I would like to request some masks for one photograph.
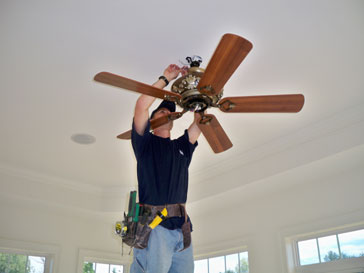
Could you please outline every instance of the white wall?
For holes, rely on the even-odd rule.
[[[221,195],[212,197],[197,204],[191,204],[190,209],[194,226],[193,239],[195,243],[195,254],[201,257],[214,252],[221,248],[238,248],[242,246],[248,246],[251,273],[258,273],[262,272],[277,273],[287,272],[284,237],[318,231],[353,224],[364,223],[364,188],[363,147],[358,147],[336,155],[242,187]],[[200,208],[200,213],[196,211],[197,207]]]
[[[22,199],[10,199],[1,197],[0,208],[0,238],[17,241],[21,241],[33,243],[33,245],[41,244],[53,245],[59,248],[59,257],[57,257],[56,272],[65,273],[69,273],[76,272],[78,263],[79,250],[94,250],[98,252],[104,253],[104,257],[110,256],[110,253],[117,257],[120,252],[120,241],[113,233],[114,216],[110,216],[91,214],[77,210],[73,211],[64,208],[50,207],[46,204],[30,202],[25,203]],[[121,258],[120,256],[119,261],[127,261],[128,257]]]
[[[284,237],[288,236],[341,226],[351,223],[364,222],[364,181],[364,171],[362,167],[364,160],[364,147],[360,146],[341,153],[241,187],[234,190],[189,204],[188,206],[194,226],[193,238],[196,256],[201,257],[217,252],[247,246],[249,253],[251,273],[259,273],[263,272],[276,273],[287,272],[284,245]],[[59,258],[56,272],[63,273],[76,272],[78,261],[79,250],[83,249],[114,254],[120,252],[120,241],[113,233],[113,226],[120,214],[95,213],[85,210],[64,207],[39,200],[27,200],[23,197],[5,194],[10,179],[3,175],[1,179],[0,210],[0,238],[20,241],[54,245],[59,247]],[[59,191],[59,199],[67,199],[66,192]],[[242,179],[243,175],[236,170],[236,179]]]

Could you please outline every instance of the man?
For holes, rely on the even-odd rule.
[[[194,121],[181,137],[174,140],[170,140],[170,133],[173,126],[173,120],[155,129],[150,134],[149,108],[156,99],[147,95],[141,95],[136,102],[132,131],[132,143],[137,162],[139,197],[139,202],[145,208],[155,209],[168,206],[168,218],[151,231],[147,248],[143,249],[134,248],[134,258],[131,268],[131,273],[145,272],[152,273],[193,273],[194,267],[192,244],[190,246],[190,231],[191,225],[184,206],[187,198],[188,180],[188,169],[194,150],[197,145],[197,140],[201,133],[196,123],[198,116],[195,112]],[[163,89],[171,81],[175,79],[180,73],[184,75],[187,70],[176,65],[170,65],[159,79],[153,86]],[[174,102],[163,101],[152,114],[150,118],[157,118],[175,111],[175,106]]]

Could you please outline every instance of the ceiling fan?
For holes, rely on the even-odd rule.
[[[223,97],[223,87],[247,55],[252,48],[252,43],[245,39],[234,34],[224,34],[205,70],[199,67],[201,61],[189,59],[190,66],[188,74],[177,79],[172,86],[170,92],[162,89],[107,72],[99,72],[94,78],[96,81],[166,100],[172,101],[179,105],[183,110],[182,112],[177,112],[155,119],[151,119],[151,129],[154,129],[172,120],[178,119],[185,113],[189,111],[194,111],[200,113],[200,118],[198,121],[198,126],[214,152],[217,153],[223,152],[232,147],[232,143],[215,116],[211,114],[205,114],[204,110],[211,107],[215,107],[226,113],[251,113],[266,112],[287,113],[298,112],[302,109],[304,102],[304,95],[298,94],[255,96]],[[130,139],[131,135],[131,130],[117,136],[119,139]]]

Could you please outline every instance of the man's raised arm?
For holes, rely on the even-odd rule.
[[[201,133],[201,131],[197,125],[197,123],[200,117],[200,114],[195,112],[194,115],[194,120],[193,122],[188,129],[188,134],[190,143],[193,144],[196,142]]]
[[[156,98],[143,94],[138,98],[135,106],[134,117],[134,126],[136,131],[139,135],[143,135],[149,118],[149,109],[151,105],[152,105]],[[177,77],[180,72],[184,72],[186,68],[181,68],[174,64],[170,64],[164,71],[163,75],[168,81],[172,81]],[[163,89],[166,85],[166,83],[163,79],[159,79],[158,81],[153,84],[153,86],[159,88]]]

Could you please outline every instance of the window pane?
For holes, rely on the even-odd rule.
[[[298,242],[299,255],[300,259],[300,265],[305,265],[319,263],[319,259],[317,246],[316,239],[310,239],[312,240],[307,240]]]
[[[205,260],[198,260],[194,262],[195,267],[194,269],[194,273],[208,273],[208,263],[207,259],[203,259]]]
[[[91,262],[84,262],[83,271],[83,273],[95,273],[95,268],[96,264]]]
[[[239,258],[237,252],[236,254],[228,255],[226,257],[226,273],[239,273]]]
[[[45,261],[46,258],[44,257],[33,256],[29,256],[28,259],[28,268],[29,272],[34,273],[44,273]]]
[[[225,265],[224,256],[220,257],[218,257],[209,259],[209,273],[224,273],[225,271]]]
[[[359,257],[364,256],[364,230],[360,230],[356,231],[339,234],[338,236],[339,238],[340,250],[341,248],[342,257],[345,258]]]
[[[97,263],[96,266],[96,273],[109,273],[109,264],[107,264]]]
[[[26,268],[27,255],[21,255],[4,253],[0,253],[0,272],[6,272],[10,271],[10,269],[14,270],[14,272],[25,272]]]
[[[248,255],[248,254],[247,250],[246,252],[243,252],[239,254],[240,260],[240,272],[238,273],[249,273]]]
[[[123,273],[123,266],[121,265],[110,265],[110,273]]]
[[[321,262],[326,262],[335,260],[340,259],[339,249],[338,248],[336,235],[331,235],[333,236],[329,236],[318,238],[319,248],[320,250]]]

